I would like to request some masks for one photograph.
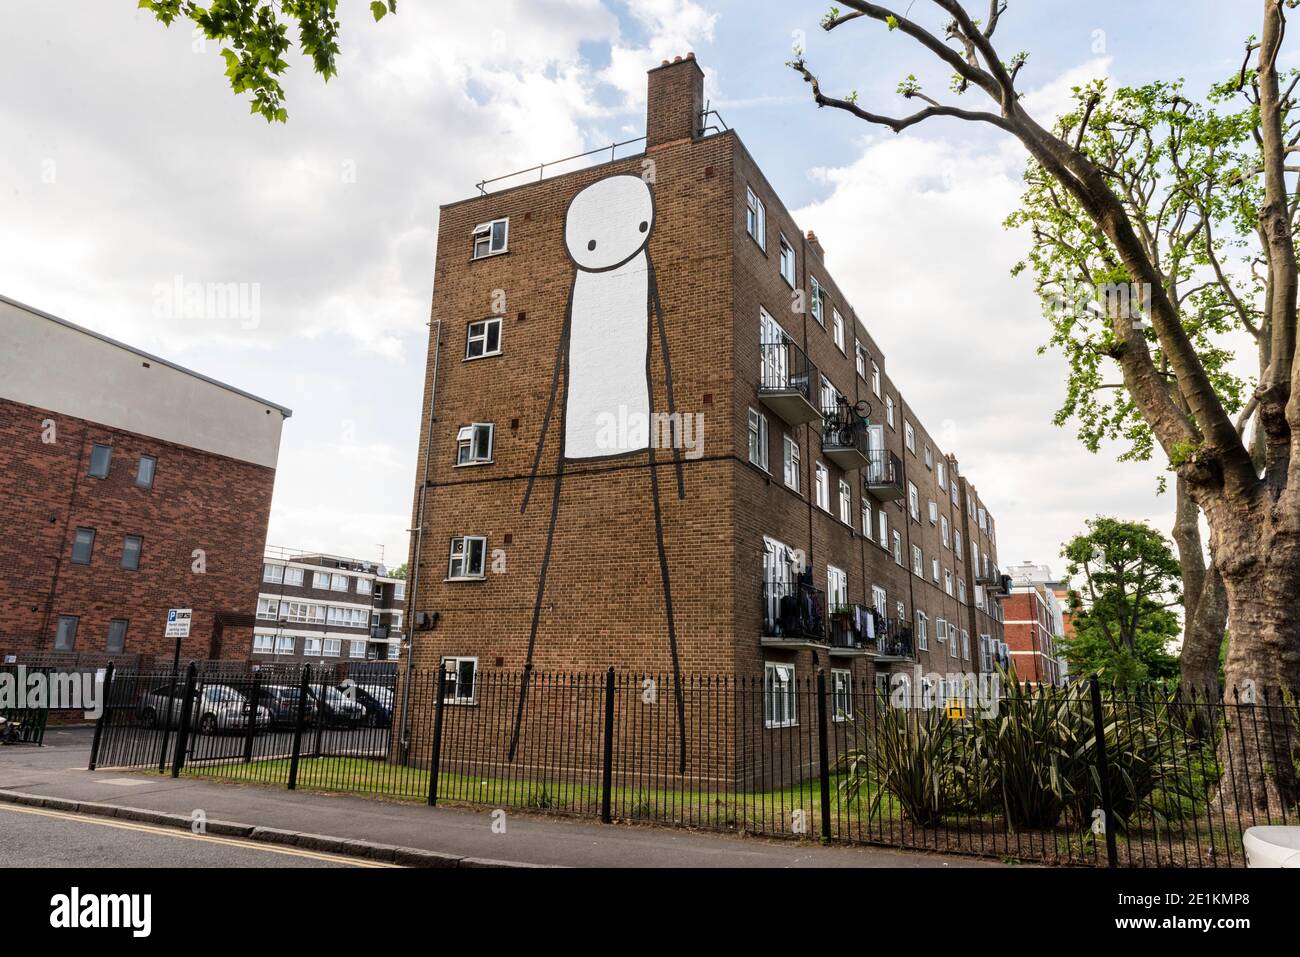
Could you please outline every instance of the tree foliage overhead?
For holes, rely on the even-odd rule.
[[[292,44],[289,35],[290,25],[297,24],[299,48],[326,82],[337,73],[339,23],[336,16],[337,0],[139,0],[139,8],[148,10],[167,27],[179,18],[190,20],[207,39],[221,42],[227,77],[234,93],[251,93],[251,113],[262,115],[266,120],[284,122],[288,117],[280,79],[290,65],[284,57]],[[396,10],[396,0],[374,0],[368,5],[376,22]]]

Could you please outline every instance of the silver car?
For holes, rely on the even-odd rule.
[[[191,727],[204,734],[213,734],[221,731],[247,730],[252,710],[247,698],[233,687],[221,684],[202,684],[195,687],[191,712]],[[173,684],[161,687],[145,695],[141,705],[141,723],[146,727],[164,726],[175,728],[181,723],[184,684]],[[254,727],[259,730],[269,727],[272,716],[267,708],[258,706]]]

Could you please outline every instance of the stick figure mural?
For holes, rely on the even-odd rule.
[[[568,257],[575,268],[557,350],[549,400],[543,419],[534,461],[521,506],[521,513],[527,511],[558,396],[561,406],[557,461],[550,516],[532,616],[525,666],[509,752],[510,761],[515,757],[528,691],[566,464],[646,455],[678,721],[679,766],[685,770],[684,706],[668,564],[665,551],[654,433],[651,429],[651,354],[655,338],[662,357],[678,498],[685,497],[671,370],[663,312],[648,246],[655,222],[654,196],[648,184],[636,174],[615,174],[588,185],[573,197],[566,212],[564,240]],[[647,427],[628,430],[611,450],[606,423],[612,415]]]

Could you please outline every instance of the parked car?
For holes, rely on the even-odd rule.
[[[292,686],[270,685],[259,688],[259,704],[265,706],[270,713],[272,726],[276,728],[292,728],[296,726],[299,699],[301,694],[300,688]],[[305,706],[304,719],[306,725],[310,726],[316,718],[316,705],[313,697],[308,695]]]
[[[325,686],[323,690],[319,687],[310,687],[310,694],[315,704],[321,720],[328,726],[357,726],[364,722],[366,715],[366,709],[356,701],[352,700],[337,688],[332,686]]]
[[[222,684],[201,684],[194,688],[191,711],[191,727],[204,734],[214,734],[220,731],[247,729],[252,713],[251,705],[247,698],[235,688]],[[146,694],[141,705],[141,725],[154,728],[160,724],[174,728],[179,727],[183,712],[184,684],[174,683],[156,689]],[[259,706],[255,720],[255,727],[259,730],[270,726],[271,715],[267,707]]]
[[[346,696],[348,687],[351,687],[354,700],[363,707],[366,713],[365,721],[372,727],[386,728],[391,726],[393,709],[393,694],[391,689],[380,686],[358,684],[349,686],[340,684],[339,688]]]

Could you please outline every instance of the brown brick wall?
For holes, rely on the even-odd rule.
[[[80,616],[75,652],[86,654],[104,653],[109,619],[128,619],[125,654],[171,657],[175,640],[163,638],[168,607],[193,607],[192,631],[181,652],[188,657],[246,657],[252,632],[248,627],[225,627],[220,649],[211,648],[216,613],[250,614],[255,610],[274,478],[274,470],[0,399],[0,474],[5,475],[5,492],[0,501],[0,627],[0,652],[18,655],[53,651],[57,618],[62,615]],[[78,526],[97,530],[90,566],[71,563],[73,533]],[[92,443],[113,446],[110,475],[103,480],[87,476]],[[120,569],[124,536],[143,536],[140,566],[136,572]],[[134,487],[139,456],[156,456],[158,465],[152,490]],[[206,574],[192,571],[194,549],[205,551]],[[47,419],[54,423],[56,442],[41,441]]]

